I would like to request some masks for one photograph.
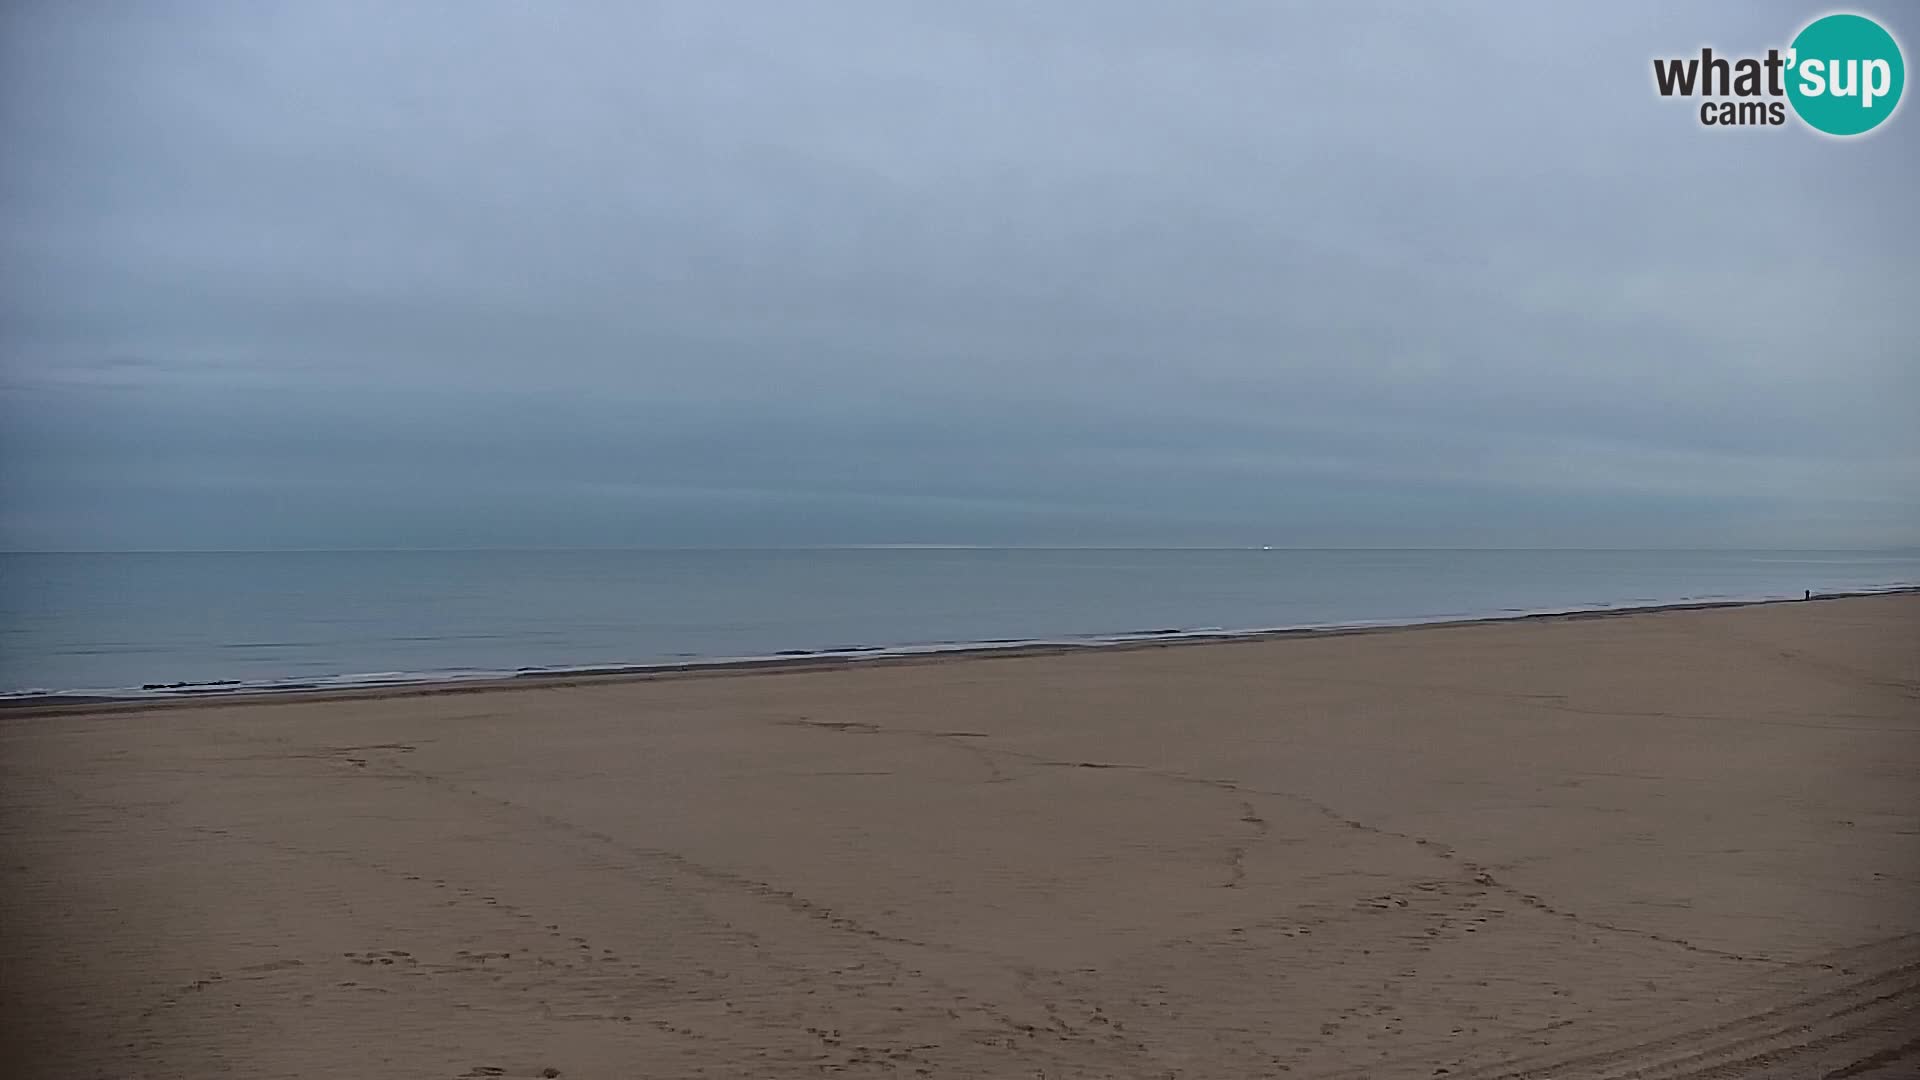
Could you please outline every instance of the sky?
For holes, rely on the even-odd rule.
[[[8,3],[0,15],[0,548],[38,550],[887,544],[1405,546],[1872,546],[1920,544],[1920,200],[1920,118],[1911,102],[1871,136],[1835,141],[1800,127],[1714,130],[1652,88],[1654,56],[1764,54],[1826,8],[1807,5],[1311,5],[1055,0],[1048,3],[182,3]],[[1920,14],[1888,4],[1874,13],[1915,53]]]

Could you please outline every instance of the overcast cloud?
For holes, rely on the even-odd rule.
[[[1842,143],[1798,127],[1716,132],[1651,89],[1652,56],[1782,47],[1816,7],[1526,4],[1470,13],[1411,3],[1284,13],[1273,3],[876,3],[488,4],[8,4],[0,16],[0,545],[23,548],[965,543],[1417,545],[1872,545],[1920,542],[1919,119],[1911,102],[1878,134]],[[1914,56],[1920,20],[1891,5],[1879,14]]]

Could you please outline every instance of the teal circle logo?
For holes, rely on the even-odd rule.
[[[1790,45],[1787,95],[1793,108],[1803,121],[1817,130],[1833,136],[1854,136],[1874,129],[1896,110],[1904,85],[1904,62],[1895,38],[1873,20],[1854,14],[1833,14],[1818,19],[1801,30]]]

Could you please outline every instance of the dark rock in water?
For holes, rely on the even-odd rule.
[[[239,685],[239,680],[230,679],[226,680],[196,681],[185,681],[169,683],[153,683],[143,684],[142,689],[147,691],[160,690],[203,688]]]

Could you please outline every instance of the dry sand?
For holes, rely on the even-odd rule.
[[[1430,628],[1364,635],[384,698],[0,718],[5,1075],[25,1077],[796,1077],[1533,1077],[1914,1076],[1920,1058],[1920,596],[1891,596],[1716,610]]]

